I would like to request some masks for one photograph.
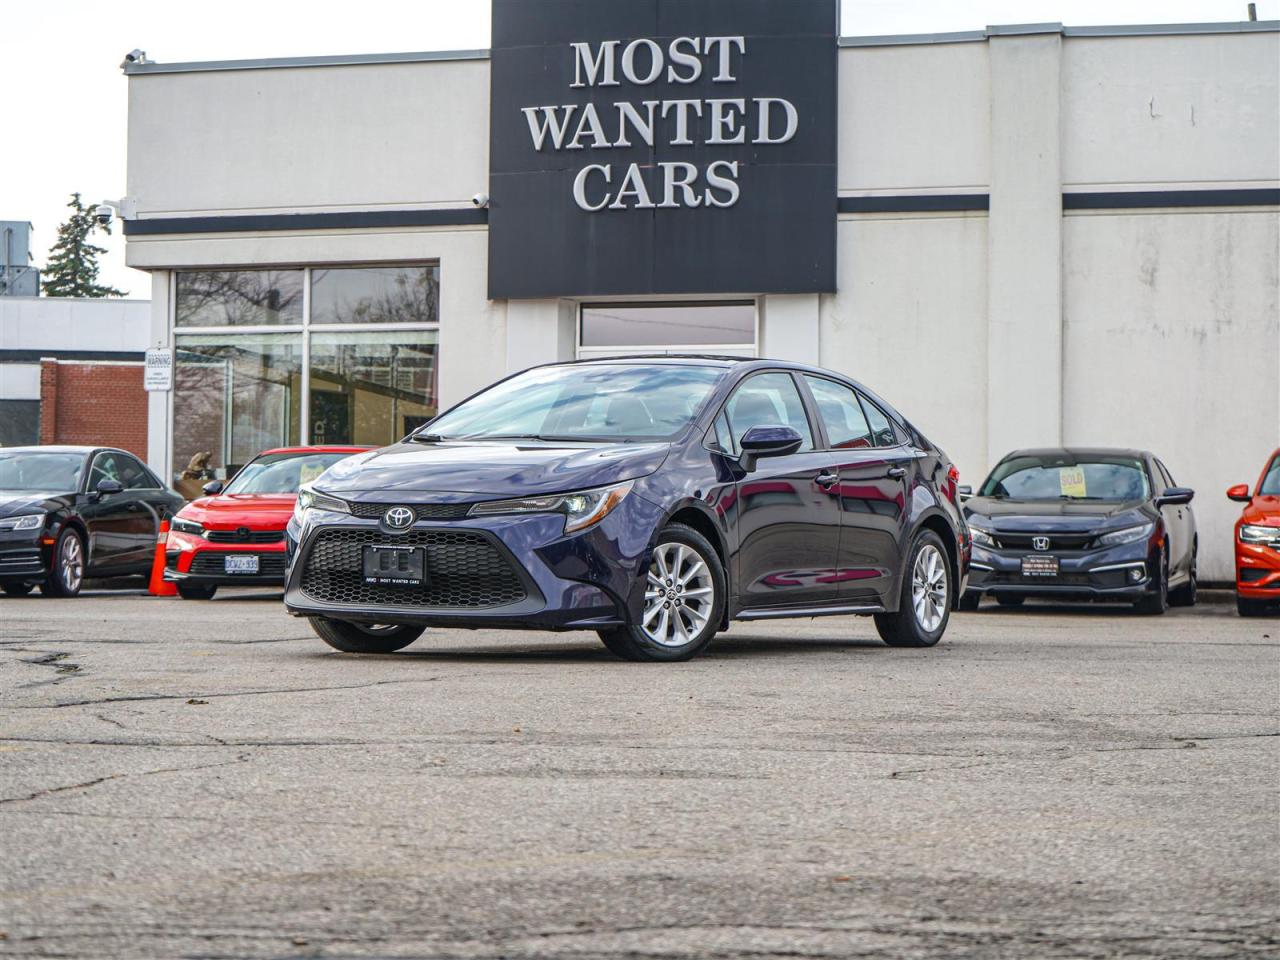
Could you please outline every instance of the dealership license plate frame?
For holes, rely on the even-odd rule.
[[[1060,562],[1058,557],[1054,555],[1035,554],[1022,557],[1021,564],[1021,574],[1024,578],[1045,579],[1057,578],[1060,574]]]
[[[401,588],[420,588],[427,583],[425,556],[425,548],[419,547],[384,544],[365,544],[362,550],[362,580],[365,585]],[[394,557],[396,562],[390,566],[386,561]]]
[[[231,554],[224,557],[224,574],[229,575],[257,575],[260,571],[260,557],[255,554],[239,555]]]

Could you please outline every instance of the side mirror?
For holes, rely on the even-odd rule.
[[[215,480],[203,485],[202,490],[205,495],[214,496],[221,493],[223,489],[223,481]]]
[[[1239,484],[1229,488],[1226,493],[1227,497],[1233,501],[1246,503],[1251,501],[1250,489],[1247,484]]]
[[[1194,490],[1184,487],[1172,487],[1165,490],[1156,500],[1156,506],[1161,507],[1171,505],[1182,505],[1189,504],[1194,496]]]
[[[973,497],[973,489],[971,485],[962,485],[957,487],[957,495],[962,499],[967,499]]]
[[[804,440],[793,427],[779,425],[757,425],[748,429],[742,438],[740,444],[742,452],[739,462],[744,470],[750,471],[754,469],[758,459],[766,457],[774,457],[790,455],[798,451]]]
[[[108,478],[104,478],[96,485],[95,492],[101,497],[108,496],[122,492],[123,488],[122,484],[117,480]]]

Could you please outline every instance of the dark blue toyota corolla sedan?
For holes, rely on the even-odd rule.
[[[857,384],[831,371],[772,361],[706,357],[646,357],[570,363],[533,368],[495,384],[446,412],[398,444],[343,460],[302,490],[287,534],[291,557],[285,603],[329,644],[347,652],[388,653],[414,642],[427,626],[594,630],[613,653],[634,660],[682,661],[697,654],[731,621],[846,614],[874,615],[879,634],[891,646],[931,646],[940,640],[967,574],[969,543],[956,501],[958,474],[945,455],[888,404]]]

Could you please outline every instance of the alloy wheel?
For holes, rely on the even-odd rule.
[[[64,537],[60,551],[58,560],[62,582],[64,586],[68,591],[73,593],[79,589],[83,576],[83,550],[79,536],[72,534]]]
[[[715,586],[710,567],[698,551],[687,545],[673,542],[661,544],[655,549],[647,575],[644,611],[641,626],[643,633],[654,643],[668,647],[680,647],[689,644],[703,632],[709,622],[715,601]]]
[[[936,547],[927,543],[917,555],[912,574],[912,601],[916,620],[922,630],[930,634],[939,628],[946,614],[948,599],[947,573],[945,561]]]

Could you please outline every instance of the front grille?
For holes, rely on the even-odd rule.
[[[10,570],[18,570],[40,565],[41,561],[38,549],[22,549],[0,553],[0,573]]]
[[[229,555],[242,556],[252,554],[240,553],[231,554],[224,552],[198,552],[193,559],[190,568],[190,573],[197,575],[215,575],[220,576],[225,574],[225,557]],[[259,554],[259,570],[257,576],[284,579],[287,559],[284,553],[273,553],[271,554]],[[252,574],[233,574],[229,576],[250,578]]]
[[[468,503],[372,503],[347,501],[353,517],[364,519],[381,519],[388,509],[397,506],[406,506],[413,509],[418,519],[437,520],[460,519],[466,517],[472,505]]]
[[[389,543],[389,537],[375,530],[323,530],[316,535],[307,557],[301,581],[302,592],[320,602],[337,604],[480,609],[511,605],[526,598],[526,590],[519,576],[500,550],[485,536],[474,532],[451,530],[414,530],[394,538],[393,544],[425,548],[426,583],[420,589],[364,585],[362,569],[364,545]]]
[[[1050,541],[1048,551],[1077,550],[1084,549],[1093,538],[1093,534],[1015,533],[1006,533],[998,532],[994,535],[1001,547],[1008,549],[1018,549],[1033,550],[1033,538],[1040,536],[1046,536]]]
[[[255,531],[247,530],[242,534],[237,530],[205,530],[205,539],[210,542],[223,543],[264,544],[281,542],[284,538],[284,531]]]

